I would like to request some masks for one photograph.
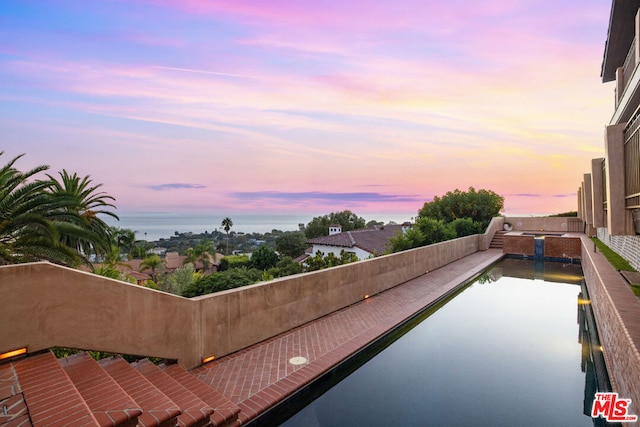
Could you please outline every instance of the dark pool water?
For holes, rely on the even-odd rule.
[[[285,426],[588,426],[594,425],[591,417],[584,414],[597,387],[593,375],[585,375],[591,364],[588,342],[582,340],[584,327],[580,301],[584,301],[582,272],[579,265],[554,263],[535,264],[531,261],[506,259],[497,264],[479,279],[400,338],[285,422]]]

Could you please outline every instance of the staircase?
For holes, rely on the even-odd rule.
[[[0,364],[0,426],[78,426],[167,427],[171,426],[194,427],[213,426],[227,427],[240,425],[238,418],[239,408],[225,397],[187,371],[177,365],[155,365],[146,359],[130,364],[118,356],[101,360],[97,362],[86,353],[75,354],[59,360],[50,351]]]
[[[506,231],[496,231],[492,240],[489,247],[493,249],[503,249],[504,235],[508,232]]]

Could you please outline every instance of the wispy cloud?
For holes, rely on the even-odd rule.
[[[518,193],[514,194],[509,194],[505,195],[508,197],[529,198],[542,198],[546,197],[559,198],[576,197],[576,193],[554,194],[531,193]]]
[[[208,186],[200,184],[178,183],[164,183],[166,184],[151,185],[146,187],[155,191],[164,191],[175,190],[190,189],[188,190],[195,189],[204,189]]]
[[[161,66],[154,66],[153,68],[165,70],[175,71],[200,74],[230,77],[249,79],[268,80],[264,77],[256,76],[242,74],[222,72],[205,70],[193,69],[175,67]]]
[[[367,202],[392,203],[419,202],[423,199],[417,195],[389,194],[385,194],[374,192],[347,192],[341,193],[316,191],[294,192],[268,191],[260,191],[258,192],[234,192],[230,195],[239,200],[250,200],[254,201],[267,199],[277,201],[313,201],[336,202],[352,202],[356,203]]]

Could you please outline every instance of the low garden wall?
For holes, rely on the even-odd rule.
[[[586,282],[608,372],[612,384],[613,390],[619,394],[620,398],[631,399],[630,414],[640,415],[640,351],[640,335],[637,331],[640,311],[640,300],[635,296],[618,271],[613,268],[602,254],[595,252],[592,243],[585,235],[582,239],[582,267]]]
[[[29,353],[56,346],[174,359],[187,368],[199,365],[204,357],[226,355],[362,300],[364,296],[376,294],[478,251],[481,236],[475,235],[316,272],[301,274],[237,289],[189,299],[43,262],[0,267],[0,300],[3,306],[0,312],[0,352],[27,346]]]

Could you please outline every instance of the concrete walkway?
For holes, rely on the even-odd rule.
[[[503,256],[502,250],[490,249],[475,253],[389,290],[260,343],[197,368],[191,372],[217,390],[241,408],[239,420],[244,424],[253,419],[336,366],[342,361],[377,339],[405,320],[457,289],[462,284],[480,273]],[[289,363],[292,358],[304,358],[302,364]]]

